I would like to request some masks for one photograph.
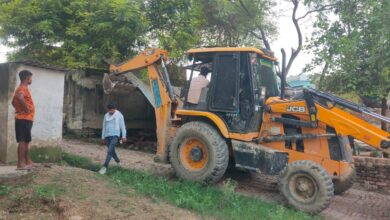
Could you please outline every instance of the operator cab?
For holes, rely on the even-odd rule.
[[[262,51],[255,48],[206,48],[202,49],[194,49],[187,52],[192,64],[186,67],[191,73],[182,97],[185,101],[184,109],[190,110],[211,112],[222,118],[228,127],[229,131],[239,133],[258,132],[260,128],[261,122],[263,102],[266,98],[280,95],[276,78],[275,65],[276,59]],[[199,100],[196,104],[188,102],[189,94],[189,90],[193,82],[203,67],[209,68],[210,72],[206,78],[211,81],[208,85],[202,88],[199,94]]]

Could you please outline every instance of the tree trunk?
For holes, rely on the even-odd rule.
[[[387,109],[387,100],[386,98],[382,98],[381,103],[381,115],[386,117]],[[387,123],[383,121],[381,123],[381,129],[387,131]]]
[[[319,81],[318,85],[318,89],[321,90],[324,88],[324,85],[323,85],[326,72],[327,72],[329,65],[329,63],[327,62],[325,62],[325,65],[322,71]]]

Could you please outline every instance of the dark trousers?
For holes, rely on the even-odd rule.
[[[15,131],[16,139],[17,143],[22,142],[31,142],[32,138],[31,137],[31,132],[33,124],[33,121],[21,119],[15,119]]]
[[[120,161],[115,151],[115,147],[118,143],[119,141],[119,137],[117,136],[109,136],[111,137],[106,137],[105,139],[107,146],[108,149],[106,159],[104,164],[104,168],[105,166],[107,168],[112,157],[118,164]]]

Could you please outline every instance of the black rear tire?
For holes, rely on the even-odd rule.
[[[299,210],[311,213],[317,213],[328,207],[333,196],[334,190],[332,180],[326,171],[319,165],[312,161],[303,160],[301,161],[296,161],[287,165],[285,169],[281,172],[279,185],[281,193],[286,199],[289,205]]]
[[[178,177],[185,180],[198,182],[204,184],[212,184],[219,181],[225,173],[229,162],[229,156],[228,147],[225,140],[213,126],[203,122],[189,122],[179,128],[169,148],[169,153],[170,161],[175,172]],[[181,155],[181,149],[188,139],[195,139],[204,144],[207,154],[207,161],[204,167],[196,170],[192,169],[189,169]]]

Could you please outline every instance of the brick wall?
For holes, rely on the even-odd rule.
[[[354,157],[355,161],[355,164],[357,172],[357,178],[356,182],[362,186],[369,190],[379,190],[384,191],[390,193],[390,159],[379,158],[365,157]]]

